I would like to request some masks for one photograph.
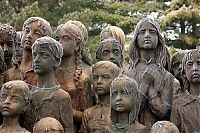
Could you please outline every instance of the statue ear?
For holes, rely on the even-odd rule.
[[[59,65],[60,67],[61,62],[61,58],[55,58],[54,62],[55,61],[54,66],[56,69]]]

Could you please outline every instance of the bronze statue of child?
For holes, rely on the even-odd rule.
[[[185,91],[183,95],[174,101],[173,102],[172,110],[170,118],[170,121],[175,124],[181,133],[199,133],[200,131],[200,82],[200,50],[196,49],[195,50],[191,50],[184,55],[182,62],[182,73],[184,85],[184,89]]]
[[[131,60],[129,70],[125,74],[137,81],[139,87],[140,97],[140,103],[139,122],[149,128],[151,128],[153,124],[159,120],[169,120],[172,106],[172,100],[174,84],[174,76],[165,69],[167,63],[168,57],[169,59],[167,49],[164,42],[164,38],[162,37],[159,25],[153,20],[148,18],[144,18],[137,23],[134,33],[132,42],[129,49],[129,56]]]
[[[109,109],[110,101],[110,85],[113,79],[118,76],[120,72],[120,68],[115,64],[109,61],[99,61],[92,66],[92,73],[93,85],[93,89],[96,95],[97,99],[97,103],[96,105],[85,110],[84,109],[84,114],[82,120],[81,132],[86,133],[101,133],[105,127],[106,126],[108,126],[108,122],[110,113],[109,114],[110,107]]]
[[[13,51],[13,47],[16,41],[16,38],[17,34],[15,28],[7,24],[0,24],[0,45],[2,48],[4,52],[4,57],[7,68],[8,69],[12,68],[13,67],[12,63]]]
[[[114,63],[124,71],[123,64],[122,66],[123,61],[123,57],[122,48],[120,44],[117,40],[113,38],[108,38],[110,39],[105,39],[101,41],[97,49],[96,53],[96,57],[97,61],[110,61]]]
[[[33,133],[65,133],[62,125],[59,121],[54,118],[50,117],[47,117],[43,118],[36,123],[33,128]]]
[[[52,117],[57,119],[63,126],[65,132],[68,132],[72,133],[74,129],[73,124],[73,119],[72,110],[71,99],[69,95],[66,91],[62,90],[55,77],[55,72],[57,68],[60,64],[63,53],[63,49],[61,44],[53,38],[46,36],[47,37],[42,37],[37,39],[34,43],[32,47],[33,65],[34,72],[37,74],[37,87],[32,86],[32,99],[30,109],[26,112],[27,118],[25,124],[31,132],[33,128],[34,123],[45,117]]]
[[[3,123],[0,127],[0,132],[3,133],[30,133],[29,131],[24,128],[21,127],[19,123],[20,116],[25,112],[28,107],[30,103],[31,98],[31,94],[28,86],[24,81],[16,80],[12,80],[14,81],[10,81],[4,84],[1,90],[0,100],[1,104],[0,111],[3,116]]]
[[[108,128],[105,130],[109,133],[147,133],[148,131],[147,127],[143,125],[138,122],[138,115],[140,103],[139,100],[140,100],[139,97],[138,85],[136,81],[130,78],[125,75],[120,75],[114,79],[111,84],[110,91],[110,104],[111,102],[110,110],[111,108],[110,120]]]

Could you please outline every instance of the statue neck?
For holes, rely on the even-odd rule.
[[[140,58],[146,59],[148,61],[153,58],[155,58],[155,50],[154,49],[152,50],[148,50],[140,49],[140,53],[138,54],[140,54]]]
[[[196,96],[200,96],[200,88],[199,90],[200,86],[200,83],[190,83],[190,94]]]
[[[69,70],[69,71],[74,68],[76,67],[75,60],[75,55],[73,55],[71,56],[63,57],[62,60],[61,64],[61,68],[63,68],[65,70]]]
[[[50,73],[39,75],[38,74],[37,87],[40,88],[51,88],[57,86],[58,84],[55,77],[55,72],[48,72]]]
[[[105,94],[107,95],[98,95],[98,103],[104,104],[108,104],[110,101],[110,94]]]
[[[19,124],[18,119],[20,118],[18,116],[15,116],[11,117],[3,117],[3,125],[2,123],[1,128],[8,129],[13,129],[11,130],[21,127]]]
[[[23,50],[23,54],[22,59],[20,66],[20,70],[23,70],[21,71],[25,73],[25,72],[32,69],[32,52],[31,51]]]
[[[125,124],[129,124],[129,112],[118,112],[116,116],[114,117],[117,117],[117,121],[116,124],[120,124],[121,123]]]
[[[9,60],[5,60],[6,66],[7,66],[7,70],[13,67],[12,63],[12,59],[7,59]]]

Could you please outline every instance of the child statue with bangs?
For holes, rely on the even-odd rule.
[[[138,86],[136,81],[130,78],[125,75],[120,75],[114,79],[111,84],[110,91],[110,103],[111,105],[110,110],[111,108],[110,120],[108,128],[107,127],[106,132],[111,133],[147,133],[148,131],[147,127],[143,125],[138,122],[139,104],[139,97]]]

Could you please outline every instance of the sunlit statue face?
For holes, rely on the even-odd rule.
[[[188,60],[186,62],[184,70],[186,74],[186,76],[189,82],[194,83],[200,83],[200,53],[196,52],[195,52],[190,56],[192,57]]]
[[[122,54],[120,49],[120,45],[118,43],[114,43],[107,41],[106,44],[103,44],[102,51],[101,50],[102,54],[101,60],[104,61],[110,61],[114,63],[119,67],[121,67],[122,58]]]
[[[31,23],[25,27],[24,32],[23,30],[22,38],[21,43],[22,41],[22,47],[23,45],[24,49],[29,50],[31,50],[31,47],[34,42],[39,38],[43,36],[43,32],[41,28],[39,23],[37,22],[33,22]]]
[[[151,50],[156,48],[158,44],[158,33],[156,28],[148,21],[143,21],[141,25],[138,32],[137,41],[138,47],[141,49],[147,50]]]
[[[47,74],[53,72],[54,70],[54,62],[55,64],[54,56],[50,50],[49,46],[47,45],[40,44],[36,44],[36,46],[35,44],[32,50],[33,62],[33,66],[34,72],[38,74],[39,75]]]
[[[115,75],[117,74],[115,74],[108,69],[110,68],[100,67],[102,68],[97,68],[94,70],[92,76],[93,74],[93,85],[95,92],[99,95],[105,95],[110,93],[110,85],[112,81],[116,76]]]
[[[4,33],[0,33],[0,45],[2,48],[4,52],[4,56],[5,60],[11,60],[13,55],[13,51],[14,39],[12,36],[5,32]]]
[[[26,105],[26,102],[24,98],[24,93],[20,90],[16,88],[13,87],[13,88],[8,89],[2,88],[1,97],[1,112],[3,116],[8,117],[17,116],[21,114]]]
[[[128,87],[127,89],[125,83],[122,79],[122,81],[120,81],[113,86],[111,90],[111,108],[116,111],[119,112],[130,112],[133,108],[133,106],[131,105],[133,105],[132,101],[131,92],[130,94]]]

